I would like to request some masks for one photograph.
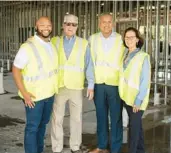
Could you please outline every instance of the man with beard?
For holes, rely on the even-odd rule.
[[[57,83],[57,75],[58,61],[57,52],[55,48],[50,41],[50,36],[52,29],[52,25],[50,20],[46,17],[40,17],[36,23],[36,27],[37,34],[27,40],[20,48],[15,58],[13,65],[13,73],[14,79],[19,90],[19,96],[22,98],[25,105],[26,119],[26,125],[25,130],[24,143],[25,153],[42,153],[44,146],[44,137],[46,129],[46,126],[50,119],[54,98],[54,94],[58,92]]]

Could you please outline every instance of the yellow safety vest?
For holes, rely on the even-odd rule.
[[[27,91],[33,94],[36,98],[37,99],[33,99],[33,101],[37,101],[48,98],[52,96],[56,93],[58,92],[58,80],[57,76],[58,70],[58,58],[56,48],[51,44],[53,51],[54,56],[53,57],[53,61],[52,59],[47,53],[47,51],[34,37],[32,38],[21,46],[22,49],[23,47],[25,51],[26,49],[27,55],[28,55],[30,60],[28,64],[26,66],[21,72],[22,73],[23,81],[25,87]],[[19,90],[19,95],[22,99],[23,97],[20,91]]]
[[[86,49],[88,44],[87,40],[83,39],[79,37],[76,37],[75,43],[73,47],[72,51],[68,59],[67,59],[64,51],[63,40],[63,36],[59,37],[55,37],[51,40],[53,44],[57,47],[58,51],[59,63],[59,81],[58,79],[59,84],[59,88],[64,86],[69,89],[72,89],[79,90],[84,88],[85,74],[84,70],[85,66],[85,57]]]
[[[148,54],[142,51],[140,51],[133,57],[125,70],[123,68],[123,64],[120,70],[119,90],[119,93],[122,100],[124,100],[127,105],[132,106],[134,105],[135,101],[136,98],[139,92],[139,90],[140,80],[143,63],[145,58],[148,57],[148,60],[150,64],[149,56]],[[148,104],[149,99],[150,87],[150,77],[149,75],[148,89],[147,93],[140,107],[141,110],[145,110]],[[151,69],[150,70],[151,72]]]
[[[108,85],[118,86],[119,82],[119,70],[122,60],[124,51],[124,47],[123,45],[121,36],[117,33],[115,33],[115,40],[113,43],[113,47],[106,53],[103,51],[102,42],[101,38],[100,33],[99,33],[92,35],[90,38],[91,52],[94,65],[95,73],[95,81],[97,84],[101,84],[104,83]]]

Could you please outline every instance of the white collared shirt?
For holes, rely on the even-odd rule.
[[[15,67],[20,68],[18,69],[22,69],[28,64],[29,60],[30,60],[28,55],[27,54],[26,50],[24,48],[20,48],[16,55],[15,60],[14,58],[14,63],[13,63]],[[34,35],[34,38],[39,41],[42,45],[42,46],[46,48],[47,53],[52,59],[53,57],[53,52],[52,47],[50,42],[46,42],[44,41],[36,35]]]

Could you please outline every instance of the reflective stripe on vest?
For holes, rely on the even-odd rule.
[[[47,73],[49,74],[45,74],[31,77],[25,76],[23,76],[23,80],[30,82],[32,82],[36,81],[41,80],[52,77],[53,76],[58,73],[58,70],[56,69],[54,70]]]
[[[128,83],[128,87],[129,86],[138,90],[139,90],[139,85],[134,83],[134,80],[131,79],[135,77],[132,76],[134,76],[138,66],[138,64],[134,64],[131,70],[129,77],[129,79],[122,77],[124,78],[121,78],[123,82],[124,80],[127,85]],[[143,57],[139,56],[135,58],[137,59],[136,60],[135,63],[139,63],[140,60],[142,60],[142,58]]]
[[[119,70],[119,65],[118,67],[115,63],[111,64],[107,62],[103,61],[95,61],[95,65],[98,66],[102,66],[107,67],[114,68],[118,70]]]
[[[76,39],[69,57],[67,59],[65,54],[64,45],[63,40],[64,42],[64,36],[60,37],[60,42],[58,47],[59,47],[58,53],[59,57],[59,82],[59,88],[64,87],[64,86],[69,89],[72,89],[79,90],[84,88],[84,82],[85,76],[84,72],[85,66],[85,60],[86,48],[88,43],[87,40],[80,38],[76,36]],[[71,80],[72,77],[72,82]]]
[[[56,45],[55,45],[57,49],[59,49],[60,39],[60,37],[56,37]]]
[[[36,59],[38,65],[39,75],[30,77],[29,76],[25,76],[24,74],[23,79],[23,80],[27,81],[32,82],[45,79],[51,77],[56,74],[57,74],[58,70],[56,69],[46,73],[43,68],[43,63],[39,54],[36,47],[31,41],[27,41],[27,42],[30,46],[32,49]]]
[[[67,65],[63,66],[59,66],[59,69],[62,70],[70,70],[78,72],[83,72],[84,70],[85,69],[78,67],[80,66],[72,66]]]
[[[133,106],[135,102],[135,100],[139,92],[140,88],[139,89],[140,82],[141,72],[143,64],[145,58],[148,57],[148,61],[149,59],[149,55],[143,52],[144,51],[139,51],[135,56],[130,62],[126,68],[126,69],[123,68],[123,64],[120,71],[119,91],[120,97],[125,101],[127,105]],[[146,96],[144,98],[141,104],[140,110],[145,110],[148,104],[149,99],[150,85],[150,76],[149,74],[149,79]]]
[[[119,82],[119,74],[120,66],[122,61],[124,50],[124,46],[123,48],[121,37],[119,34],[115,33],[115,35],[112,39],[112,45],[109,50],[105,51],[106,50],[103,50],[102,42],[100,33],[96,33],[98,34],[93,35],[90,38],[91,49],[91,53],[93,61],[95,74],[95,82],[98,84],[104,83],[108,85],[118,86]]]
[[[59,65],[59,69],[64,70],[73,70],[79,72],[83,72],[84,70],[84,69],[80,67],[80,59],[81,61],[80,57],[83,50],[82,45],[83,47],[83,41],[80,40],[82,39],[77,39],[78,41],[78,45],[79,51],[77,55],[76,61],[76,65],[74,66],[64,65],[66,66],[62,65]],[[59,42],[57,39],[57,44],[55,45],[60,45],[58,44],[62,43],[62,41],[63,37],[61,37]]]
[[[123,81],[131,87],[136,89],[139,90],[139,86],[135,84],[132,80],[129,80],[123,77],[119,79],[122,81]]]
[[[36,58],[38,64],[38,68],[39,70],[43,69],[43,64],[39,54],[36,47],[31,41],[27,41],[27,42],[30,46],[31,47]]]
[[[117,52],[115,57],[114,58],[113,63],[109,63],[105,61],[101,61],[97,60],[97,56],[98,56],[97,50],[99,50],[103,51],[99,45],[93,45],[93,50],[95,54],[93,55],[95,56],[94,59],[95,66],[101,66],[115,68],[113,69],[119,70],[120,68],[120,66],[116,64],[116,61],[119,59],[117,59],[121,53],[120,53],[122,45],[116,45],[117,42],[118,44],[117,40],[116,42],[115,40],[113,46],[111,50],[113,50],[114,47],[115,49],[116,50],[118,50],[118,52]],[[100,35],[96,35],[93,41],[93,42],[101,42],[98,44],[102,44],[100,37]],[[115,47],[117,46],[117,47],[116,49]],[[119,42],[119,44],[120,43],[122,42]],[[94,44],[96,43],[92,43]]]

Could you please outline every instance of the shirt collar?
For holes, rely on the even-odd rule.
[[[66,40],[70,41],[75,39],[76,37],[76,35],[74,35],[70,38],[66,38],[68,37],[64,35],[64,40]]]
[[[113,37],[115,37],[115,32],[113,30],[111,34],[108,38]],[[100,32],[100,36],[104,38],[103,34],[101,33],[103,32]]]
[[[41,43],[46,44],[50,42],[50,40],[49,38],[49,42],[46,42],[39,37],[40,36],[34,35],[34,38],[40,42]]]
[[[138,51],[139,53],[140,48],[136,48],[135,50],[127,54],[129,54],[129,56],[135,55]],[[128,49],[126,50],[128,51]]]

